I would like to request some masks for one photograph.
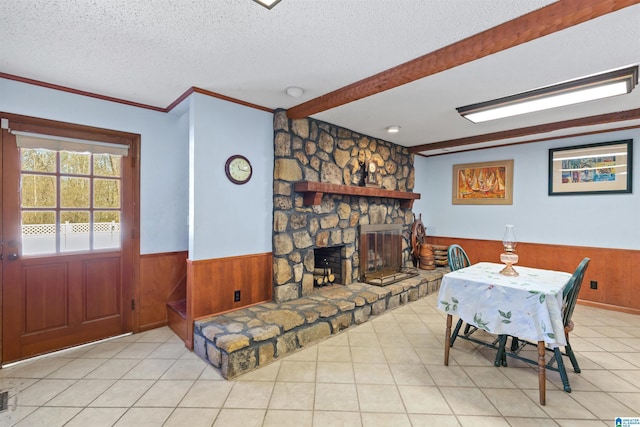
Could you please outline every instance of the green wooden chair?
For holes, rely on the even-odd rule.
[[[465,251],[459,244],[453,244],[448,247],[448,263],[451,270],[452,271],[458,270],[462,268],[470,266],[470,262],[468,257]]]
[[[470,266],[471,264],[467,255],[463,248],[457,244],[453,244],[448,247],[448,263],[451,271],[455,271]],[[463,323],[462,319],[459,319],[450,338],[450,346],[452,346],[458,336]],[[467,324],[463,332],[465,336],[467,336],[474,332],[471,325]]]
[[[554,354],[547,364],[547,368],[559,372],[566,393],[571,391],[562,356],[567,356],[571,362],[575,372],[580,373],[581,371],[578,363],[569,341],[569,334],[574,328],[574,324],[571,319],[586,270],[590,262],[590,258],[584,258],[579,265],[573,274],[563,292],[563,321],[566,344],[563,353],[559,346],[552,349],[546,348]],[[495,366],[506,366],[506,356],[510,356],[529,363],[538,364],[536,361],[519,356],[519,352],[527,345],[536,345],[538,344],[525,341],[520,342],[517,337],[512,337],[511,346],[511,352],[507,353],[506,348],[507,335],[500,335],[498,341],[498,351],[495,361]],[[553,366],[557,362],[557,367]]]

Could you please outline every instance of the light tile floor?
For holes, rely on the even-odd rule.
[[[458,339],[452,351],[449,367],[443,366],[444,315],[435,308],[437,293],[398,308],[313,346],[231,381],[223,380],[216,370],[185,349],[181,341],[166,327],[60,353],[0,370],[0,390],[10,390],[10,410],[0,413],[0,426],[242,426],[397,426],[613,426],[615,417],[640,417],[640,317],[578,305],[574,314],[576,327],[571,339],[582,369],[581,375],[568,370],[573,392],[564,393],[558,373],[548,371],[547,406],[538,405],[537,371],[532,367],[510,358],[508,367],[493,367],[494,351]]]

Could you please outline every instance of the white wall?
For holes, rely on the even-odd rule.
[[[414,203],[413,210],[417,217],[422,212],[422,220],[428,230],[426,235],[494,240],[501,240],[506,224],[514,224],[518,241],[541,243],[627,249],[640,249],[640,172],[637,165],[640,135],[640,129],[621,131],[475,151],[426,158],[415,156],[416,180],[415,191],[422,194],[422,198]],[[622,194],[548,196],[548,149],[553,148],[620,140],[634,139],[634,162],[636,166],[632,184],[633,194]],[[514,159],[514,180],[513,205],[452,205],[452,165],[457,164],[498,160]]]
[[[188,123],[177,114],[169,114],[101,100],[0,78],[0,111],[139,134],[141,135],[141,232],[140,241],[142,254],[187,250],[188,245]]]
[[[272,252],[273,165],[274,161],[273,138],[273,114],[196,93],[190,96],[190,130],[189,153],[190,172],[189,193],[189,259],[198,260],[259,253]],[[241,154],[248,158],[252,166],[253,172],[251,180],[243,185],[235,185],[227,179],[224,170],[226,160],[234,154]]]

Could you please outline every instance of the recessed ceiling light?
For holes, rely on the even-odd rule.
[[[263,6],[268,9],[271,9],[281,1],[282,0],[253,0],[257,3]]]
[[[291,86],[286,88],[286,93],[290,96],[297,98],[303,95],[304,94],[304,90],[302,88],[294,86]]]
[[[498,99],[457,108],[458,113],[472,122],[476,123],[538,111],[594,100],[629,93],[634,89],[638,80],[638,65],[631,67],[591,76]]]
[[[399,132],[401,128],[400,126],[397,126],[393,125],[395,126],[390,126],[386,128],[387,132],[390,133],[397,133]]]

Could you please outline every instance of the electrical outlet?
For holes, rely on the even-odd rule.
[[[595,290],[596,289],[598,288],[598,285],[597,281],[592,281],[594,280],[590,281],[590,288]]]
[[[235,290],[234,293],[234,302],[239,302],[241,299],[241,291],[239,290]]]

